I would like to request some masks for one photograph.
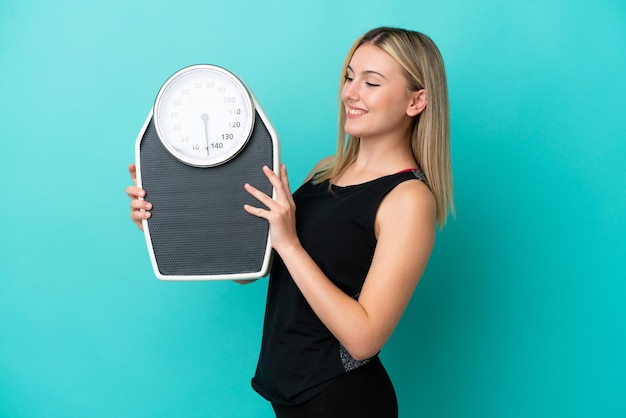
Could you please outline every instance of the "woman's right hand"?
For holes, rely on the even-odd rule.
[[[152,204],[142,199],[147,195],[144,190],[137,186],[136,175],[136,168],[135,164],[130,164],[128,168],[132,180],[134,185],[126,187],[126,193],[131,200],[130,205],[130,219],[136,224],[139,229],[143,231],[143,225],[142,221],[149,218],[151,215],[150,211],[152,208]]]

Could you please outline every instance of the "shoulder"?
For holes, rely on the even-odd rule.
[[[401,228],[407,227],[426,228],[430,225],[434,228],[436,224],[436,202],[434,196],[428,186],[424,183],[416,179],[404,181],[392,189],[381,202],[376,218],[377,229],[383,226],[392,226],[396,225]]]
[[[316,164],[314,166],[305,179],[303,183],[305,183],[312,179],[314,175],[320,172],[331,168],[335,160],[335,156],[327,156],[321,160]]]
[[[436,201],[429,187],[423,182],[417,179],[413,180],[408,180],[400,183],[390,191],[381,204],[381,209],[385,206],[397,213],[399,211],[406,211],[411,212],[415,211],[424,212],[432,212],[434,220],[434,215],[436,207]]]

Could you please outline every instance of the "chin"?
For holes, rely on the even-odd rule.
[[[351,136],[356,137],[361,137],[362,135],[362,130],[356,129],[348,123],[347,123],[345,124],[344,125],[344,129],[345,133]]]

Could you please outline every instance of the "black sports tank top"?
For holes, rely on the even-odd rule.
[[[256,373],[252,381],[253,388],[268,400],[284,405],[300,404],[310,399],[331,384],[342,374],[369,362],[355,360],[317,317],[295,284],[281,259],[276,254],[270,275],[261,350]],[[315,185],[310,181],[301,186],[293,195],[296,205],[296,227],[301,244],[331,281],[349,296],[358,297],[371,264],[376,245],[374,226],[377,210],[383,198],[395,187],[404,181],[417,179],[426,182],[421,171],[417,170],[385,176],[362,184],[344,187],[332,186],[331,192],[328,181]]]

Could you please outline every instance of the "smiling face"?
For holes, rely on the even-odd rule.
[[[424,89],[412,93],[408,88],[407,79],[402,68],[391,56],[375,45],[369,44],[362,44],[354,53],[347,68],[345,82],[342,89],[341,98],[345,107],[346,119],[344,128],[347,134],[364,139],[379,139],[388,137],[409,139],[413,117],[420,113],[426,105],[426,93]]]

